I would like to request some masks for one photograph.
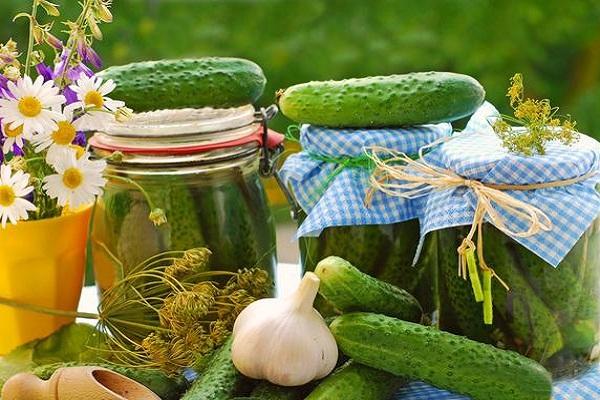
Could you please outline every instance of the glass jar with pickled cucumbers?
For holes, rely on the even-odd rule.
[[[276,283],[276,249],[274,224],[261,180],[261,175],[270,173],[269,156],[281,150],[282,137],[266,129],[267,113],[256,113],[254,108],[250,105],[231,109],[165,110],[139,114],[126,123],[114,124],[105,131],[96,133],[90,142],[97,156],[108,160],[106,189],[95,210],[92,234],[92,250],[97,286],[101,292],[111,286],[115,280],[146,259],[162,252],[206,246],[212,253],[210,267],[215,270],[236,270],[243,268],[259,267],[265,269]],[[163,214],[167,222],[160,224]]]
[[[483,229],[485,261],[508,286],[508,291],[496,280],[492,280],[493,325],[484,324],[482,304],[475,302],[471,283],[458,276],[458,260],[456,249],[468,233],[470,227],[451,228],[438,231],[438,249],[440,296],[440,328],[480,341],[517,351],[540,362],[557,377],[577,375],[600,357],[600,219],[596,219],[558,266],[553,267],[490,224],[486,224]]]
[[[413,267],[413,262],[421,239],[415,204],[409,200],[401,200],[376,193],[370,198],[370,177],[373,171],[373,153],[387,158],[392,150],[416,157],[421,148],[448,136],[453,129],[448,122],[414,127],[358,128],[328,128],[310,125],[299,126],[300,141],[302,151],[289,157],[280,171],[284,189],[288,191],[288,197],[294,206],[299,224],[298,232],[302,267],[306,270],[314,270],[319,261],[329,256],[337,256],[345,259],[364,272],[408,291],[420,301],[425,313],[432,317],[435,310],[436,266],[437,249],[435,233],[425,236],[423,255]]]
[[[408,221],[384,225],[362,225],[331,227],[324,229],[319,237],[300,237],[300,253],[302,266],[307,270],[313,271],[319,261],[329,256],[337,256],[343,258],[364,272],[379,279],[388,282],[409,292],[418,299],[426,314],[431,318],[437,307],[434,301],[437,297],[436,293],[437,285],[437,236],[435,232],[427,236],[424,246],[423,255],[413,267],[413,262],[419,241],[419,221],[415,219]]]

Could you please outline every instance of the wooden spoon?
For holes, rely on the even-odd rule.
[[[87,367],[77,367],[61,368],[56,371],[49,380],[45,381],[40,379],[33,374],[25,373],[18,374],[10,378],[4,385],[1,398],[5,400],[136,400],[162,400],[157,395],[144,386],[120,374],[101,367],[85,366]]]

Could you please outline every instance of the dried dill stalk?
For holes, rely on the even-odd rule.
[[[576,122],[571,120],[570,117],[563,119],[557,117],[558,107],[552,107],[548,99],[539,100],[533,99],[524,99],[524,88],[522,75],[518,73],[510,79],[511,85],[506,93],[510,100],[510,105],[514,112],[514,117],[503,115],[492,124],[494,130],[509,151],[529,156],[536,154],[545,154],[545,146],[547,142],[555,140],[568,145],[578,140],[579,135],[575,130]],[[517,127],[511,124],[519,125]]]
[[[238,314],[250,303],[269,294],[272,284],[267,272],[258,268],[244,269],[237,272],[219,271],[207,271],[211,252],[203,247],[180,252],[168,252],[151,258],[138,265],[126,276],[105,292],[99,306],[99,328],[109,335],[110,353],[119,363],[130,366],[158,367],[168,372],[175,372],[202,362],[202,357],[210,353],[224,342],[230,334]]]

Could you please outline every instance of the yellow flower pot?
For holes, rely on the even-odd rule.
[[[63,310],[76,311],[83,286],[86,244],[91,208],[88,208],[59,217],[34,221],[23,221],[0,230],[0,297],[25,303]],[[46,315],[0,305],[0,355],[5,354],[17,346],[37,338],[48,336],[63,325],[71,323],[73,319]]]

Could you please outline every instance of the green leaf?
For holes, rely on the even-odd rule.
[[[59,362],[82,361],[89,361],[98,359],[98,352],[97,348],[102,346],[105,342],[101,333],[96,330],[93,326],[85,324],[72,324],[66,326],[47,338],[41,340],[35,345],[33,355],[33,362],[38,365],[42,365]]]
[[[65,326],[47,338],[35,340],[18,347],[7,355],[0,358],[0,389],[9,378],[15,374],[29,371],[38,366],[60,362],[101,362],[101,357],[98,350],[106,347],[106,341],[104,335],[92,326],[85,324],[71,324]]]

